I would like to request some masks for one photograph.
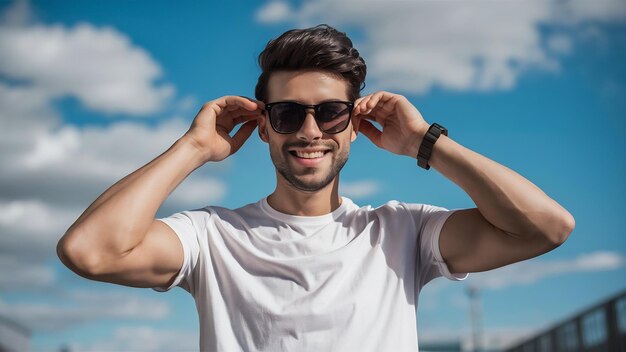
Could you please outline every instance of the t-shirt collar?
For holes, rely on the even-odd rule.
[[[341,197],[342,201],[339,207],[332,212],[327,214],[316,216],[306,216],[292,215],[280,212],[271,207],[268,202],[266,197],[260,200],[260,208],[268,215],[276,219],[287,223],[310,224],[320,224],[335,220],[341,216],[352,202],[351,200],[345,197]]]

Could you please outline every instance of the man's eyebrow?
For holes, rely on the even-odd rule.
[[[350,101],[350,99],[330,98],[329,99],[325,99],[318,102],[315,104],[319,104],[329,102],[343,102]],[[276,100],[276,102],[289,102],[298,103],[304,105],[310,105],[300,100],[292,99],[283,99],[281,100]]]

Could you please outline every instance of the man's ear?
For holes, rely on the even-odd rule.
[[[265,114],[259,118],[258,123],[258,128],[257,128],[260,139],[265,142],[268,143],[269,139],[267,131],[267,117]]]
[[[358,118],[352,117],[351,121],[352,126],[351,135],[351,142],[353,142],[356,140],[358,133],[360,122],[360,118]]]

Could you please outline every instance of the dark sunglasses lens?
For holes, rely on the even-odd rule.
[[[349,123],[350,119],[350,107],[348,104],[340,102],[328,102],[320,105],[317,112],[317,118],[318,124],[321,130],[327,133],[337,133],[343,131]]]
[[[277,103],[271,108],[270,121],[275,130],[280,133],[292,133],[297,131],[300,127],[306,116],[306,110],[298,104],[286,102],[288,103]]]

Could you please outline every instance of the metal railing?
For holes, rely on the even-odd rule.
[[[626,352],[626,290],[606,300],[589,308],[576,315],[559,323],[552,327],[505,350],[507,352],[616,352]]]

